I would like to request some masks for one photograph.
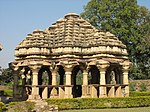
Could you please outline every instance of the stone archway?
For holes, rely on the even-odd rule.
[[[49,67],[44,66],[40,68],[42,69],[39,70],[38,77],[39,92],[40,97],[43,99],[49,98],[50,96],[51,88],[45,87],[52,84],[52,79],[51,70],[50,72]]]
[[[74,98],[79,97],[83,96],[82,95],[82,91],[83,77],[83,73],[79,66],[75,66],[72,71],[72,86],[73,84],[72,93]]]
[[[88,77],[88,85],[90,85],[91,95],[91,97],[96,98],[94,97],[99,97],[99,91],[100,77],[100,72],[98,68],[94,65],[92,65],[91,67],[90,65],[89,74],[91,77]]]
[[[122,74],[120,69],[118,65],[112,65],[107,69],[106,73],[105,77],[106,75],[105,79],[106,77],[106,84],[122,84]]]
[[[113,65],[112,65],[107,69],[106,74],[106,78],[105,76],[106,80],[106,84],[110,86],[107,86],[106,88],[106,92],[108,96],[112,97],[116,96],[120,96],[121,89],[122,79],[123,81],[122,77],[123,79],[121,71],[119,67],[120,66],[115,64]]]
[[[91,80],[88,81],[90,85],[91,84],[100,84],[100,73],[98,68],[94,65],[92,65],[89,71],[91,76]],[[90,77],[89,76],[89,78],[90,78]]]
[[[59,84],[57,85],[64,85],[65,83],[65,71],[63,67],[64,66],[58,66],[58,75],[59,73],[58,78],[59,79],[57,83]]]

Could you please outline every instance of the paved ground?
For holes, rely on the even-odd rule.
[[[150,112],[150,107],[143,107],[139,108],[131,108],[117,109],[92,109],[78,110],[72,110],[60,111],[63,112]]]

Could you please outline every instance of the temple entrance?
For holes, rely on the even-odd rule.
[[[82,91],[83,77],[82,72],[80,68],[78,67],[80,66],[76,66],[76,68],[75,66],[72,72],[72,86],[73,84],[72,93],[74,98],[79,97],[83,96],[82,95]]]
[[[52,76],[50,71],[48,67],[44,67],[44,65],[40,70],[38,76],[39,91],[39,94],[42,99],[43,97],[43,96],[42,94],[46,94],[44,96],[46,96],[48,98],[50,95],[51,88],[46,87],[46,86],[51,85],[52,81]]]

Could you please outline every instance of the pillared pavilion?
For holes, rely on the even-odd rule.
[[[30,34],[16,47],[15,52],[15,60],[9,65],[14,71],[14,98],[22,98],[32,100],[52,98],[75,98],[77,97],[86,98],[117,97],[124,97],[129,96],[129,89],[128,74],[130,63],[127,52],[126,47],[117,37],[109,32],[104,32],[97,29],[88,22],[75,13],[70,13],[61,18],[45,30],[35,30]]]

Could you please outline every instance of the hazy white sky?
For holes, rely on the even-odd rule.
[[[84,11],[83,10],[83,6],[87,4],[89,0],[0,0],[0,42],[3,46],[4,47],[2,51],[0,53],[0,66],[4,67],[8,67],[8,63],[13,61],[14,59],[14,50],[17,45],[25,38],[27,34],[32,32],[35,29],[41,29],[43,30],[50,26],[53,23],[60,18],[64,17],[64,15],[70,12],[74,12],[78,14],[79,14]],[[150,9],[150,0],[138,0],[138,4],[145,6]]]

